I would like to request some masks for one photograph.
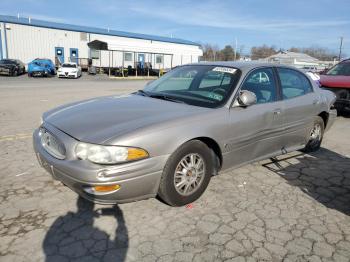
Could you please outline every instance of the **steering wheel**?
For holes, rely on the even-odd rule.
[[[221,95],[224,96],[226,95],[226,90],[223,88],[215,88],[215,89],[211,91],[214,93],[216,93]]]

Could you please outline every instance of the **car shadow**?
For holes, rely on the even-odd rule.
[[[58,261],[69,261],[73,260],[80,261],[125,261],[129,243],[128,231],[125,222],[122,210],[117,205],[107,208],[94,209],[94,204],[80,197],[77,199],[77,212],[68,212],[67,214],[56,219],[50,227],[43,242],[43,248],[45,255],[45,261],[49,262]],[[116,220],[117,224],[114,240],[109,239],[111,236],[107,233],[94,226],[94,219],[102,216],[114,216]]]
[[[322,148],[317,152],[309,154],[296,153],[291,156],[281,156],[271,159],[271,161],[262,165],[277,174],[281,177],[287,180],[290,185],[298,187],[305,193],[325,206],[329,208],[335,209],[347,215],[350,215],[350,159],[328,149]]]

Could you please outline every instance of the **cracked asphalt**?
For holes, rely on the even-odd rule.
[[[95,205],[79,198],[76,194],[52,178],[38,164],[33,152],[30,134],[39,125],[41,113],[60,104],[96,96],[127,93],[141,88],[146,82],[110,80],[101,76],[84,76],[79,80],[48,79],[29,79],[25,76],[14,78],[0,77],[0,261],[199,261],[350,261],[350,118],[338,117],[333,127],[325,136],[322,149],[318,152],[310,155],[296,152],[241,167],[213,177],[204,195],[190,206],[177,208],[170,207],[156,199],[152,199],[126,204],[111,206]]]

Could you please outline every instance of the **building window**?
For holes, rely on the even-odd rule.
[[[128,52],[129,53],[124,53],[124,61],[133,61],[132,57],[132,53]]]
[[[90,53],[91,51],[91,58],[94,59],[100,59],[100,51],[99,50],[91,49]]]
[[[163,55],[156,55],[156,63],[158,64],[162,64],[163,62]]]

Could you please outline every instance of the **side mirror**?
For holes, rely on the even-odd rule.
[[[247,90],[242,90],[237,98],[238,105],[243,107],[247,107],[257,103],[257,99],[256,95],[252,92]]]

